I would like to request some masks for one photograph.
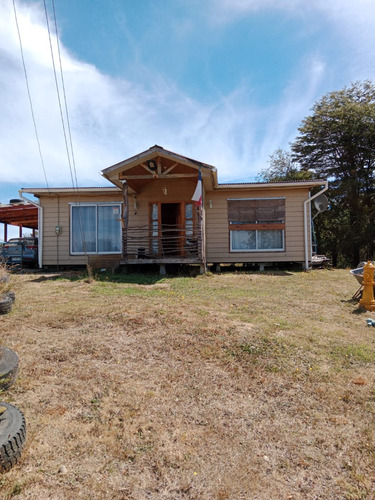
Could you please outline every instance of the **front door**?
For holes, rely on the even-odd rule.
[[[160,207],[161,209],[161,244],[163,257],[175,256],[181,253],[181,203],[161,203]]]
[[[155,257],[172,257],[197,254],[196,217],[195,205],[190,202],[170,203],[163,203],[159,202],[150,204],[150,218],[151,254]]]

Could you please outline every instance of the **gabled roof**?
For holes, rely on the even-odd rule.
[[[138,182],[135,177],[143,177],[142,183],[152,182],[153,179],[150,171],[148,171],[149,179],[144,179],[147,168],[147,165],[150,160],[155,160],[163,165],[163,169],[158,172],[160,178],[164,176],[164,171],[169,172],[173,169],[169,176],[171,178],[179,175],[184,172],[191,177],[195,177],[195,183],[198,176],[198,170],[201,169],[202,180],[207,189],[213,189],[217,182],[217,171],[214,166],[201,162],[165,149],[158,145],[154,145],[149,149],[102,170],[102,175],[117,186],[122,187],[121,176],[125,177],[128,176],[133,179],[129,182],[129,187],[137,189]],[[141,172],[144,176],[140,176]]]
[[[147,164],[150,160],[157,159],[164,159],[169,161],[170,163],[175,162],[191,171],[197,172],[201,168],[202,180],[206,190],[222,190],[266,188],[268,189],[277,188],[309,188],[322,185],[326,182],[322,180],[312,180],[269,182],[224,183],[218,184],[217,170],[214,166],[201,162],[165,149],[158,145],[153,145],[151,148],[114,165],[102,170],[102,175],[118,187],[122,187],[121,179],[121,174],[123,174],[123,179],[127,177],[126,173],[130,171],[134,174],[143,172],[142,167],[147,168]],[[149,180],[143,180],[143,182],[152,182],[152,177],[149,171]],[[132,188],[131,182],[128,187]],[[135,176],[128,175],[129,178]],[[139,165],[139,171],[136,170]],[[135,182],[133,179],[133,186]]]
[[[216,168],[208,164],[192,159],[165,149],[161,146],[155,145],[143,152],[133,156],[114,165],[102,170],[102,175],[108,178],[109,174],[113,172],[113,171],[122,170],[126,167],[133,166],[136,164],[147,161],[152,158],[159,156],[170,158],[182,163],[186,163],[191,164],[195,166],[204,168],[216,172]]]

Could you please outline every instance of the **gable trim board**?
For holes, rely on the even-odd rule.
[[[115,186],[78,188],[22,188],[19,196],[28,201],[25,195],[32,194],[40,200],[36,204],[39,209],[40,267],[63,265],[85,265],[87,255],[72,252],[72,206],[124,206],[124,192],[127,193],[128,220],[124,221],[124,209],[116,222],[111,219],[110,224],[121,224],[123,236],[126,242],[137,241],[133,254],[120,255],[106,250],[110,247],[110,243],[100,243],[103,251],[88,255],[90,261],[101,268],[119,263],[141,263],[163,262],[230,263],[302,262],[307,269],[312,256],[310,223],[311,217],[311,201],[328,188],[328,182],[320,180],[288,182],[219,184],[215,167],[163,149],[159,146],[154,146],[148,150],[103,170],[101,174]],[[179,215],[185,205],[190,203],[198,180],[199,169],[202,173],[203,204],[197,209],[194,235]],[[163,214],[159,216],[157,228],[150,220],[150,205],[158,203]],[[154,241],[159,240],[159,254],[154,256],[150,250],[152,236]],[[160,254],[160,249],[166,245],[168,239],[172,255]],[[196,255],[187,254],[197,243],[200,250]],[[311,197],[310,190],[321,186],[324,188]],[[229,212],[234,213],[239,220],[229,220]],[[57,234],[56,226],[61,227],[61,233]],[[169,208],[176,215],[168,214]],[[108,212],[106,217],[112,217]]]

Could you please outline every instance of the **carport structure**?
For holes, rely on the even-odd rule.
[[[8,225],[19,226],[19,236],[22,237],[22,232],[23,228],[31,229],[33,236],[35,236],[35,232],[38,228],[38,209],[35,205],[22,202],[18,203],[6,204],[0,204],[0,223],[4,223],[4,231],[3,240],[7,242],[8,236]]]

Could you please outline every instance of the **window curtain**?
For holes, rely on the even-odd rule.
[[[283,231],[279,230],[243,231],[240,230],[236,231],[231,231],[232,250],[278,250],[283,249]]]
[[[231,231],[232,239],[232,249],[237,250],[256,250],[256,231]]]
[[[122,248],[120,219],[121,219],[121,205],[82,205],[72,206],[71,212],[72,216],[71,225],[71,239],[72,253],[120,253]]]
[[[75,253],[96,252],[96,206],[72,206],[72,251]]]
[[[258,240],[258,248],[266,250],[273,249],[283,249],[283,235],[281,230],[263,230],[257,232]]]
[[[119,206],[98,206],[97,216],[98,238],[98,253],[113,252],[121,252],[121,234],[119,228],[119,220],[121,215]]]

